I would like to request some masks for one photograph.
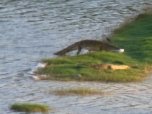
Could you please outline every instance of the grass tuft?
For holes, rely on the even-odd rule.
[[[48,112],[49,111],[49,107],[46,105],[42,104],[28,103],[16,103],[12,105],[11,108],[12,110],[20,112]]]
[[[82,96],[86,96],[90,95],[88,96],[93,95],[103,95],[104,93],[100,90],[94,89],[86,88],[80,87],[82,88],[73,88],[67,89],[55,90],[52,92],[56,95],[65,96],[70,95],[68,96],[73,95],[71,96],[76,95]]]

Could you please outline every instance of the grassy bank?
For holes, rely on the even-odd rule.
[[[139,81],[144,79],[150,71],[151,70],[152,62],[152,52],[151,54],[152,48],[152,14],[142,14],[135,18],[135,20],[128,24],[121,26],[119,29],[115,30],[112,36],[113,43],[118,46],[125,49],[125,53],[105,52],[106,51],[90,53],[88,54],[71,57],[67,56],[54,58],[55,59],[46,59],[42,61],[47,64],[48,65],[44,68],[38,69],[36,73],[40,75],[43,74],[47,75],[46,79],[57,80],[68,80],[89,81],[94,81],[115,82],[124,82]],[[107,64],[124,65],[128,65],[130,68],[126,70],[121,70],[101,69],[97,69],[93,67],[92,66],[96,64]]]

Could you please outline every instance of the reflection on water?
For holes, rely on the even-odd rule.
[[[123,114],[121,112],[130,113],[148,113],[145,111],[152,111],[151,106],[151,92],[146,90],[152,90],[151,82],[145,82],[141,84],[101,84],[93,83],[91,87],[97,87],[105,90],[106,91],[113,91],[113,95],[106,97],[86,97],[82,98],[76,97],[64,97],[62,98],[48,94],[49,89],[65,87],[79,85],[75,82],[66,83],[62,82],[50,82],[45,81],[40,82],[34,81],[30,78],[31,76],[30,72],[42,58],[49,57],[53,57],[54,52],[69,44],[82,39],[101,39],[103,35],[109,34],[110,32],[127,18],[140,12],[143,7],[147,5],[152,5],[151,0],[128,0],[130,1],[122,0],[1,0],[0,3],[0,108],[0,112],[3,114],[17,114],[9,110],[9,105],[15,102],[29,101],[46,103],[56,108],[54,112],[56,114],[87,114],[112,113],[114,112]],[[79,83],[80,86],[89,86],[89,83]]]

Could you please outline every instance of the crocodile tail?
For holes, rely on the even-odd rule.
[[[74,50],[78,49],[78,43],[75,43],[67,47],[62,50],[59,51],[53,54],[60,56],[64,55],[69,52]]]

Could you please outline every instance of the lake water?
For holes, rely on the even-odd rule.
[[[45,103],[54,108],[53,114],[115,114],[152,114],[152,80],[151,78],[141,83],[118,84],[114,83],[104,83],[74,82],[39,81],[35,81],[30,77],[32,76],[31,72],[41,60],[42,58],[53,57],[53,53],[74,42],[84,39],[102,39],[103,36],[108,34],[121,23],[128,18],[141,12],[143,7],[152,5],[152,0],[1,0],[0,3],[0,114],[22,114],[11,111],[9,107],[12,103],[19,102],[32,102]],[[110,95],[102,96],[81,97],[77,96],[60,97],[50,94],[51,89],[56,89],[72,87],[77,87],[75,86],[97,88],[110,93]]]

